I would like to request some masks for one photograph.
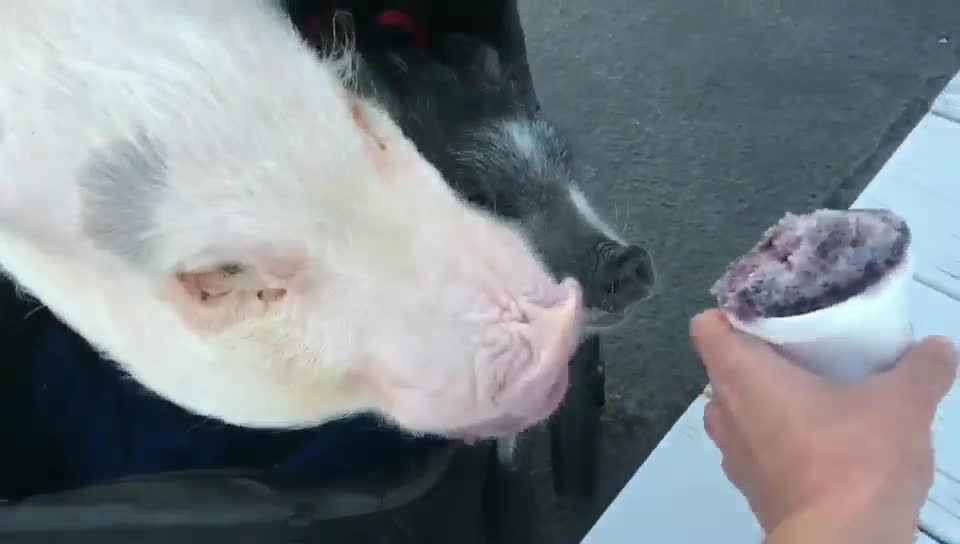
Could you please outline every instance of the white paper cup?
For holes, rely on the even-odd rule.
[[[913,272],[913,260],[909,248],[903,261],[878,282],[859,295],[832,306],[802,315],[780,318],[763,318],[744,323],[727,311],[727,317],[735,328],[768,342],[787,357],[816,374],[840,383],[848,383],[862,380],[875,373],[890,369],[916,340],[909,314],[907,291]]]
[[[906,247],[901,262],[863,292],[834,305],[804,314],[794,316],[773,318],[759,318],[745,323],[730,312],[724,312],[734,328],[766,341],[787,357],[810,371],[834,382],[847,383],[860,381],[875,373],[891,369],[916,340],[909,312],[908,288],[912,279],[914,263],[911,244]]]

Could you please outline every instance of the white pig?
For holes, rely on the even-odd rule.
[[[20,286],[148,389],[190,411],[236,425],[273,428],[302,427],[369,410],[410,431],[473,439],[512,434],[537,423],[556,409],[567,387],[567,366],[583,324],[583,301],[578,281],[553,277],[521,230],[463,201],[382,109],[353,91],[351,54],[318,56],[301,38],[279,6],[269,0],[0,0],[0,266]]]

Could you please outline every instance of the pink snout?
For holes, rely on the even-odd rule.
[[[518,303],[524,319],[504,326],[515,330],[515,337],[522,339],[521,346],[497,346],[478,355],[476,366],[478,389],[481,396],[489,399],[492,416],[481,422],[458,430],[451,435],[466,440],[483,439],[509,435],[523,431],[547,419],[561,404],[569,384],[569,363],[577,349],[583,317],[582,289],[576,281],[569,279],[560,284],[568,294],[561,302],[547,306],[523,300]]]

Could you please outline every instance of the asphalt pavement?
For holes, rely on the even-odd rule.
[[[787,211],[802,212],[822,206],[847,207],[929,107],[932,100],[960,67],[960,0],[520,0],[520,6],[534,81],[546,115],[558,123],[574,143],[585,191],[630,239],[649,245],[658,263],[660,292],[621,329],[604,337],[603,348],[608,370],[599,492],[593,504],[554,498],[545,447],[528,447],[523,461],[535,496],[527,519],[535,526],[537,544],[576,544],[706,382],[703,373],[689,346],[687,328],[689,317],[712,303],[707,289],[729,261],[753,244],[763,230]],[[641,525],[636,540],[643,543]]]

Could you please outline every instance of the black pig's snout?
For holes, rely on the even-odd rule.
[[[655,280],[654,266],[649,252],[644,248],[634,245],[625,246],[609,241],[598,248],[599,257],[592,287],[599,291],[598,298],[602,301],[601,306],[604,310],[615,312],[623,310],[632,304],[648,297],[653,291]]]

